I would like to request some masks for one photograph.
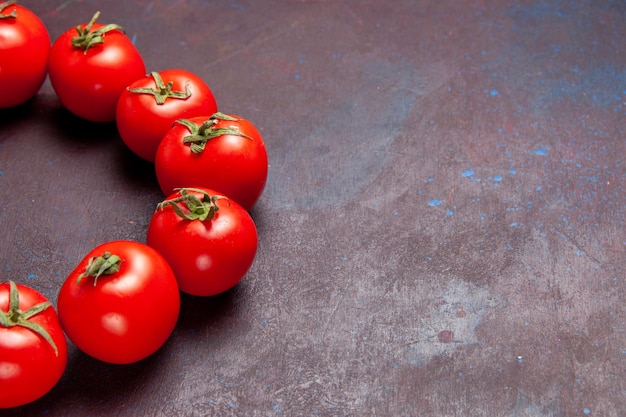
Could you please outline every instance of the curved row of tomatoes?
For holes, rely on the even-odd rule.
[[[166,197],[157,207],[151,218],[144,243],[127,240],[107,242],[91,250],[69,275],[59,290],[57,304],[58,316],[50,302],[32,288],[9,281],[0,285],[0,408],[17,407],[44,396],[61,378],[67,363],[67,336],[76,347],[98,360],[115,364],[127,364],[141,360],[157,351],[173,332],[180,310],[180,291],[197,296],[212,296],[231,289],[245,276],[254,261],[258,242],[257,229],[249,211],[261,196],[267,179],[268,159],[264,141],[254,125],[243,117],[219,112],[212,92],[202,79],[189,71],[173,69],[147,74],[142,57],[119,25],[97,23],[99,12],[88,22],[66,31],[52,44],[44,24],[33,12],[11,0],[0,2],[0,103],[0,109],[20,105],[36,95],[47,76],[61,103],[76,116],[95,123],[115,122],[122,140],[139,157],[154,163],[158,183]]]

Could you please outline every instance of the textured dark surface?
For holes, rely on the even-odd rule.
[[[122,24],[141,52],[150,71],[179,67],[199,73],[214,90],[220,110],[245,116],[260,128],[269,149],[270,173],[265,193],[252,212],[260,233],[259,252],[251,271],[236,289],[222,296],[205,299],[183,296],[180,322],[168,343],[153,357],[128,367],[102,364],[71,348],[69,366],[60,383],[43,399],[20,409],[0,412],[1,416],[84,416],[107,415],[160,416],[624,416],[626,412],[625,206],[626,166],[626,4],[623,0],[519,1],[410,0],[314,1],[21,1],[42,17],[53,39],[101,9],[101,22]],[[137,159],[123,146],[114,126],[80,122],[62,110],[48,82],[33,101],[17,109],[0,112],[0,277],[31,285],[55,301],[61,282],[91,247],[112,239],[144,240],[148,220],[161,196],[151,165]]]

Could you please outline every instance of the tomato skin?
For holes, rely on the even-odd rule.
[[[42,397],[52,389],[62,376],[67,364],[68,354],[67,342],[56,313],[51,305],[43,311],[31,317],[29,321],[36,323],[44,328],[53,340],[58,350],[58,356],[54,351],[53,347],[42,337],[29,329],[17,326],[11,327],[0,327],[0,409],[20,406],[34,401]],[[16,284],[19,294],[19,310],[26,311],[40,303],[48,301],[45,297],[35,290],[24,285]],[[0,309],[9,312],[9,283],[1,283],[0,288]]]
[[[187,220],[180,218],[170,206],[155,210],[149,225],[147,235],[147,243],[154,248],[166,258],[174,271],[182,292],[198,296],[210,296],[219,294],[236,286],[250,269],[256,254],[258,242],[257,230],[254,221],[246,210],[234,201],[224,198],[216,201],[219,209],[212,220]],[[218,194],[213,190],[198,188],[213,196]],[[173,199],[182,196],[179,191],[167,197]],[[193,192],[200,197],[201,193]]]
[[[238,131],[250,137],[227,134],[206,141],[206,149],[200,153],[194,153],[188,144],[183,143],[183,139],[190,134],[189,129],[178,123],[174,124],[162,140],[157,151],[155,166],[158,183],[165,195],[170,195],[177,188],[195,186],[213,189],[235,201],[247,210],[251,209],[262,194],[267,180],[268,168],[268,157],[264,141],[256,128],[250,121],[235,115],[227,115],[236,119],[235,121],[218,120],[215,129],[230,128]],[[200,125],[209,119],[209,116],[189,118],[189,121]]]
[[[213,94],[208,85],[199,77],[191,72],[180,69],[169,69],[158,73],[165,85],[172,81],[172,91],[185,92],[188,86],[191,95],[185,99],[167,98],[163,104],[157,104],[154,95],[131,92],[130,89],[145,88],[157,89],[156,82],[150,74],[146,75],[130,84],[122,93],[117,103],[116,114],[117,127],[122,139],[133,152],[142,158],[150,162],[154,162],[157,148],[161,140],[170,128],[173,122],[178,119],[217,113],[217,105]]]
[[[6,108],[16,106],[25,102],[36,95],[45,80],[47,73],[47,65],[51,41],[46,27],[36,14],[23,6],[14,4],[7,7],[3,10],[2,15],[8,15],[15,11],[18,15],[14,18],[6,18],[0,19],[0,92],[0,108]]]
[[[71,42],[76,33],[76,29],[69,29],[56,39],[51,48],[48,64],[48,70],[51,84],[62,104],[71,112],[77,116],[92,122],[111,122],[115,120],[117,102],[121,94],[129,84],[145,75],[145,65],[142,57],[129,38],[118,30],[107,32],[103,43],[92,46],[86,52],[80,48],[72,46]],[[95,30],[102,28],[102,24],[95,23],[91,29]]]
[[[62,326],[70,340],[83,352],[101,361],[116,364],[127,364],[136,362],[149,356],[158,350],[166,341],[172,333],[177,321],[180,309],[180,295],[176,280],[171,269],[163,257],[147,245],[132,241],[111,241],[98,246],[91,251],[68,277],[60,289],[58,300],[58,311]],[[121,258],[120,270],[109,275],[101,275],[94,286],[94,277],[83,277],[79,284],[79,278],[93,257],[101,256],[107,251]]]

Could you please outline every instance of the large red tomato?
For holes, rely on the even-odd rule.
[[[153,72],[135,81],[126,89],[122,93],[117,104],[116,115],[116,120],[119,133],[122,139],[131,150],[143,159],[154,162],[157,148],[161,140],[177,119],[201,116],[217,112],[217,105],[212,92],[205,82],[199,77],[191,72],[180,69],[172,69],[159,72]]]
[[[197,117],[177,121],[164,137],[157,151],[155,166],[158,183],[165,195],[170,195],[178,187],[204,187],[212,189],[243,206],[247,210],[251,209],[261,195],[266,183],[268,171],[268,158],[265,144],[259,132],[251,122],[238,116],[216,113],[211,116]]]
[[[24,103],[38,92],[47,75],[47,65],[50,48],[50,39],[47,29],[39,18],[28,9],[11,1],[0,3],[0,108],[12,107]]]
[[[68,352],[66,339],[56,314],[51,304],[43,295],[32,288],[12,282],[0,284],[0,408],[16,407],[35,401],[51,390],[61,377],[66,367]]]
[[[163,345],[174,329],[180,311],[180,296],[176,279],[166,260],[153,249],[142,243],[131,241],[112,241],[94,248],[68,277],[59,291],[58,306],[59,319],[68,337],[80,350],[101,361],[118,364],[132,363],[148,357]]]
[[[72,113],[87,120],[97,122],[110,122],[115,120],[117,102],[121,94],[129,84],[143,76],[146,71],[143,59],[131,41],[124,33],[122,28],[116,24],[103,25],[95,22],[100,13],[96,13],[93,19],[87,24],[68,30],[56,39],[50,51],[48,72],[52,86],[63,105]]]
[[[150,222],[146,242],[165,257],[173,269],[181,290],[191,295],[208,296],[219,294],[235,286],[247,273],[255,258],[258,237],[256,227],[253,220],[247,211],[234,201],[218,195],[215,191],[204,188],[186,188],[177,191],[159,205]]]

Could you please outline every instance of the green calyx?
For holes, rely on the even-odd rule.
[[[4,10],[8,7],[17,3],[17,1],[15,0],[11,0],[4,2],[0,3],[0,19],[16,18],[17,14],[16,10],[14,10],[9,14],[7,15],[3,14]]]
[[[116,30],[124,33],[125,31],[122,27],[116,24],[111,24],[105,25],[96,30],[92,31],[93,26],[100,14],[98,10],[88,24],[84,28],[79,24],[76,28],[78,35],[72,38],[72,46],[83,49],[85,54],[92,47],[98,44],[104,44],[105,33]]]
[[[218,121],[238,121],[239,119],[230,116],[219,112],[217,112],[201,125],[199,125],[186,119],[177,120],[176,123],[183,125],[190,131],[191,135],[184,137],[182,142],[185,144],[189,144],[192,152],[197,154],[202,152],[205,148],[207,142],[210,140],[223,135],[230,135],[241,136],[251,140],[253,139],[243,133],[238,129],[232,128],[219,128],[215,126],[220,122]]]
[[[29,329],[45,339],[55,351],[55,355],[58,356],[58,348],[47,331],[42,326],[35,322],[29,321],[30,318],[42,312],[53,305],[48,301],[40,303],[23,312],[19,309],[19,291],[16,284],[12,281],[9,281],[9,310],[6,312],[0,309],[0,326],[7,328],[17,326]]]
[[[96,286],[98,278],[103,275],[109,275],[119,272],[122,260],[118,255],[114,255],[107,251],[102,256],[92,257],[87,266],[85,271],[78,277],[77,284],[79,284],[86,277],[94,277],[93,285]]]
[[[178,216],[186,220],[198,220],[202,221],[214,219],[215,214],[219,211],[219,207],[215,202],[220,199],[226,199],[226,197],[218,195],[211,196],[204,190],[193,188],[182,188],[175,190],[180,192],[181,196],[161,202],[157,206],[157,210],[161,210],[168,206],[172,208]],[[202,199],[198,198],[193,192],[202,193]],[[181,203],[186,207],[181,207]]]
[[[167,86],[158,72],[151,72],[151,75],[155,82],[156,88],[143,88],[145,87],[130,89],[131,88],[126,89],[130,92],[140,94],[150,94],[154,96],[157,104],[160,105],[164,104],[168,98],[184,100],[188,99],[191,95],[191,89],[187,82],[185,91],[172,91],[173,85],[172,81],[168,82]]]

